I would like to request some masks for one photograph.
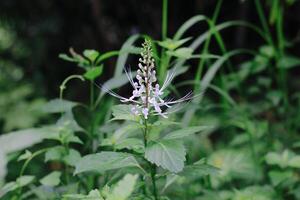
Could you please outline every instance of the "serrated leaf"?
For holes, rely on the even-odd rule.
[[[60,183],[61,172],[57,171],[53,171],[55,172],[52,172],[41,179],[40,182],[42,185],[49,186],[53,187],[59,185]]]
[[[181,141],[171,140],[160,140],[162,141],[151,142],[151,143],[147,145],[145,152],[145,158],[152,163],[156,164],[157,166],[161,166],[161,167],[174,173],[177,173],[183,170],[186,152],[184,147]]]
[[[131,155],[126,153],[116,152],[112,152],[106,151],[108,152],[104,152],[93,154],[88,155],[83,157],[76,163],[75,170],[74,174],[82,173],[83,172],[96,171],[100,173],[102,173],[108,170],[110,170],[127,167],[140,167],[136,160],[135,160],[134,156]]]
[[[202,131],[206,130],[212,127],[206,126],[192,126],[194,127],[189,127],[174,131],[170,133],[163,137],[163,139],[167,139],[170,140],[175,139],[179,139],[196,133]]]
[[[46,104],[43,106],[42,111],[48,113],[60,113],[64,112],[69,111],[78,104],[75,102],[65,100],[61,99],[54,99],[52,100],[51,100]]]
[[[115,146],[115,147],[117,150],[122,149],[126,149],[133,150],[139,153],[143,153],[144,151],[144,146],[143,141],[139,140],[141,139],[133,138],[127,138],[122,140],[121,140],[116,143]]]
[[[108,198],[107,196],[107,200],[127,200],[133,191],[138,177],[138,175],[136,175],[126,174],[124,178],[117,183],[113,189],[111,194],[109,194]]]
[[[88,69],[83,76],[87,79],[89,80],[93,80],[100,76],[102,74],[103,70],[103,65],[99,66],[91,68]]]

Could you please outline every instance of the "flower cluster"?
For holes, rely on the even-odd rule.
[[[142,115],[146,119],[148,119],[149,114],[158,115],[167,118],[168,111],[163,112],[163,108],[170,108],[174,104],[183,102],[191,98],[191,93],[189,93],[185,96],[180,99],[173,101],[172,99],[168,100],[163,99],[164,95],[164,91],[171,82],[175,75],[175,70],[172,70],[172,72],[168,72],[165,80],[161,88],[159,84],[158,84],[156,76],[155,65],[155,61],[153,57],[152,49],[150,40],[146,40],[142,45],[141,57],[138,65],[139,69],[137,71],[136,80],[133,80],[130,70],[125,69],[126,74],[133,88],[132,96],[128,98],[123,97],[109,90],[105,91],[113,96],[119,98],[123,102],[128,102],[133,104],[132,113],[136,115]]]

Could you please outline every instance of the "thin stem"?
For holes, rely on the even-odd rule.
[[[162,7],[162,40],[166,40],[167,39],[167,35],[168,17],[168,0],[163,0]],[[164,48],[162,48],[161,53],[161,59],[159,72],[159,82],[161,83],[165,75],[165,71],[166,72],[169,60],[168,57],[165,52]]]
[[[60,86],[60,96],[59,94],[60,99],[63,99],[63,93],[66,88],[66,85],[68,82],[69,81],[72,79],[79,79],[83,81],[84,81],[84,80],[83,76],[79,75],[72,75],[68,77],[62,82],[62,84]]]
[[[91,112],[94,108],[94,81],[90,81],[90,106]]]
[[[168,0],[163,0],[162,13],[162,38],[164,41],[167,37],[167,32],[168,16]]]
[[[151,177],[153,189],[153,195],[155,199],[156,200],[158,200],[158,198],[156,186],[156,178],[155,180],[156,172],[156,167],[153,163],[151,166]]]

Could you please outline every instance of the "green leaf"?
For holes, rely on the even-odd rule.
[[[75,168],[75,166],[78,161],[79,160],[81,159],[81,155],[80,154],[77,150],[73,149],[69,149],[69,151],[67,155],[65,155],[63,159],[65,163],[71,166],[74,166]]]
[[[57,147],[53,147],[48,150],[47,151],[45,154],[45,162],[52,161],[61,161],[63,158],[63,156],[65,152],[65,148],[62,146],[55,146]]]
[[[133,191],[134,191],[134,187],[136,183],[138,176],[139,175],[135,175],[127,174],[123,179],[119,181],[113,189],[111,194],[109,194],[108,198],[107,196],[107,200],[127,200],[130,196]]]
[[[42,185],[49,186],[53,187],[59,185],[60,183],[61,172],[57,171],[53,171],[55,172],[52,172],[41,179],[40,182]]]
[[[62,60],[73,62],[78,62],[76,60],[71,57],[67,56],[69,55],[63,54],[59,54],[59,58],[64,59]]]
[[[96,59],[100,54],[98,51],[92,49],[88,49],[83,51],[83,55],[91,61],[94,62]]]
[[[99,57],[100,58],[95,61],[97,61],[96,64],[98,64],[103,61],[111,57],[119,55],[119,51],[110,51],[108,52],[107,52],[103,54]]]
[[[273,170],[269,172],[268,175],[269,176],[273,186],[277,186],[282,183],[288,180],[292,180],[294,175],[292,171],[287,171],[281,172],[283,171],[277,171]]]
[[[5,152],[6,154],[21,150],[29,147],[35,144],[41,142],[44,138],[44,134],[48,132],[43,128],[33,128],[29,129],[26,129],[12,132],[1,135],[0,136],[0,151]]]
[[[133,115],[132,110],[131,112],[132,106],[130,105],[126,105],[123,104],[119,105],[113,106],[112,110],[113,120],[128,120],[137,121],[137,116]]]
[[[286,55],[286,56],[281,57],[278,63],[278,66],[279,68],[288,69],[299,66],[300,64],[300,59],[294,56],[290,56]]]
[[[175,40],[168,38],[167,39],[163,41],[159,41],[158,43],[160,46],[172,51],[179,47],[191,39],[191,37],[187,38],[179,40]]]
[[[133,150],[139,153],[143,153],[144,151],[144,144],[142,140],[135,138],[127,138],[125,139],[124,139],[120,141],[115,144],[115,148],[118,150],[122,149],[126,149]]]
[[[182,176],[197,177],[197,178],[209,175],[216,175],[219,173],[219,169],[211,165],[204,163],[204,159],[202,159],[198,161],[191,165],[186,166],[183,171],[178,174],[178,175]]]
[[[190,127],[174,131],[170,133],[163,137],[163,139],[173,140],[174,139],[179,139],[196,133],[199,132],[207,130],[212,127],[206,126],[193,126],[195,127]]]
[[[186,152],[184,147],[181,141],[171,140],[160,140],[162,141],[151,142],[151,143],[147,145],[145,152],[145,158],[152,163],[157,164],[155,165],[160,166],[163,168],[172,172],[177,173],[183,170]]]
[[[188,59],[192,57],[193,49],[184,47],[180,48],[174,51],[167,51],[167,54],[171,56],[173,56],[179,58]]]
[[[61,99],[52,99],[54,100],[50,100],[47,104],[43,106],[42,111],[48,113],[58,113],[65,112],[70,110],[77,105],[77,103]]]
[[[26,160],[32,156],[32,153],[30,151],[26,150],[25,153],[19,156],[18,161],[25,160]]]
[[[100,190],[95,189],[93,190],[91,190],[88,195],[76,194],[71,194],[63,195],[64,198],[74,200],[74,199],[87,200],[104,200],[99,191]]]
[[[270,152],[266,155],[265,159],[268,164],[271,165],[277,165],[284,169],[284,168],[291,167],[296,168],[300,168],[300,156],[289,150],[286,150],[281,153]]]
[[[88,69],[83,76],[87,79],[89,80],[93,80],[100,76],[102,74],[103,70],[103,65],[99,66],[91,68]]]
[[[29,184],[33,181],[35,177],[33,176],[27,175],[25,175],[20,177],[15,181],[13,181],[6,184],[0,189],[0,197],[4,196],[7,193],[11,191],[13,191],[19,188],[21,188]]]
[[[77,161],[74,174],[83,173],[81,172],[96,171],[102,173],[108,170],[110,170],[127,167],[140,167],[136,160],[135,160],[134,156],[131,155],[126,153],[115,152],[111,152],[107,151],[109,152],[104,152],[93,154],[88,155],[83,157],[79,160]]]

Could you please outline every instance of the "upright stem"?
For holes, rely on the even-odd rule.
[[[163,0],[162,13],[162,38],[164,41],[167,37],[167,21],[168,17],[167,19],[168,13],[168,0]]]
[[[156,200],[160,199],[158,197],[156,185],[156,178],[155,180],[156,172],[156,166],[148,161],[148,163],[151,168],[151,178],[153,190],[153,195],[155,200]],[[146,118],[144,121],[144,143],[146,149],[147,146],[148,130],[148,123]]]
[[[161,0],[163,1],[162,6],[162,40],[165,40],[167,38],[167,34],[168,18],[168,0]],[[167,71],[168,59],[166,55],[165,56],[165,51],[162,47],[161,54],[161,59],[159,72],[159,82],[163,82],[162,81],[165,75],[166,69]]]

